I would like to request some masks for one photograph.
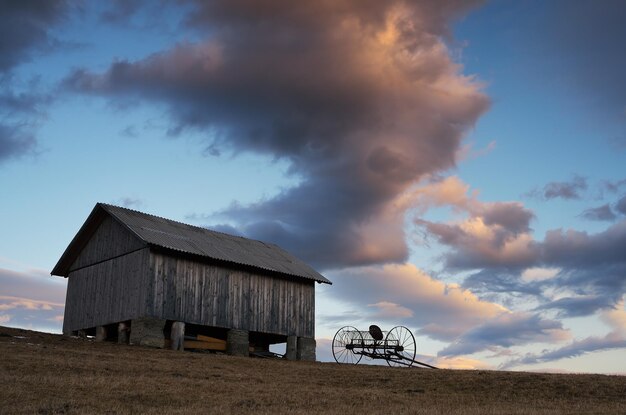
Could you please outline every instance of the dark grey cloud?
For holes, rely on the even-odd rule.
[[[534,212],[524,207],[519,203],[513,202],[497,202],[484,205],[482,211],[479,212],[483,219],[486,225],[499,225],[509,233],[513,235],[517,235],[531,231],[530,224],[531,220],[535,218]]]
[[[36,137],[24,129],[17,126],[9,126],[0,124],[0,163],[8,159],[30,153],[36,150]]]
[[[598,311],[604,309],[611,308],[612,305],[607,304],[607,298],[603,296],[593,295],[586,295],[588,296],[574,297],[566,297],[553,301],[549,301],[539,306],[534,310],[560,310],[559,317],[573,317],[586,316],[594,314]],[[613,302],[616,303],[620,301],[621,296],[616,297]]]
[[[31,92],[14,93],[11,86],[14,80],[11,76],[7,76],[0,80],[0,163],[9,159],[29,154],[35,154],[37,145],[35,133],[38,123],[45,117],[46,109],[52,101],[52,97],[48,94],[40,92],[37,82],[30,83]]]
[[[541,193],[544,198],[549,200],[557,198],[566,199],[581,199],[581,193],[587,189],[587,181],[585,177],[575,176],[571,181],[563,182],[551,182],[545,185]]]
[[[619,199],[615,207],[617,211],[623,215],[626,215],[626,195]]]
[[[603,190],[607,190],[611,193],[617,193],[621,191],[622,189],[626,189],[626,179],[622,179],[624,180],[618,180],[614,181],[610,180],[606,180],[602,182],[602,186]]]
[[[465,12],[474,2],[448,1],[364,1],[323,2],[312,0],[294,2],[237,0],[198,2],[196,10],[189,14],[188,25],[207,34],[207,39],[196,43],[184,43],[136,62],[116,61],[103,74],[78,69],[65,80],[65,88],[80,93],[107,96],[114,101],[135,98],[160,103],[168,109],[172,124],[169,131],[180,136],[190,129],[207,133],[207,154],[256,152],[289,162],[291,173],[300,179],[300,184],[266,200],[246,206],[235,204],[219,213],[224,220],[253,238],[275,242],[320,268],[403,261],[408,256],[403,227],[403,211],[393,211],[393,200],[426,175],[452,167],[464,133],[488,107],[488,100],[471,79],[461,76],[444,43],[450,20]]]
[[[591,208],[586,210],[582,212],[581,217],[589,220],[600,221],[612,221],[616,219],[616,216],[609,204],[605,204],[595,208]]]
[[[22,0],[18,1],[0,1],[0,73],[8,71],[18,64],[31,58],[34,51],[49,49],[56,43],[55,39],[50,35],[49,28],[63,17],[67,9],[67,2],[63,0]]]
[[[534,282],[529,282],[523,281],[520,276],[524,269],[516,268],[493,268],[489,267],[481,270],[472,274],[464,279],[462,286],[478,294],[483,298],[489,299],[492,301],[498,300],[506,303],[507,297],[512,296],[517,296],[524,297],[529,296],[538,298],[542,297],[543,289],[543,285],[540,281]],[[504,293],[505,296],[499,295]]]
[[[146,0],[109,0],[106,5],[106,9],[101,12],[100,17],[101,20],[108,23],[115,23],[126,22],[134,16],[139,11],[146,6]]]
[[[508,347],[540,342],[554,342],[567,339],[569,335],[560,321],[542,318],[539,314],[510,314],[502,315],[468,331],[438,353],[439,356],[454,356],[470,354],[486,350],[492,350],[497,347]]]
[[[22,1],[0,1],[0,163],[12,158],[31,153],[36,149],[35,125],[45,112],[45,108],[51,101],[50,95],[38,92],[38,86],[36,80],[28,83],[21,88],[15,86],[21,84],[11,73],[16,66],[33,58],[34,54],[49,50],[58,43],[50,33],[50,28],[61,20],[67,11],[67,2],[59,0],[26,0]]]
[[[626,219],[609,226],[605,231],[593,234],[582,231],[560,229],[548,231],[542,244],[543,260],[546,264],[571,268],[579,267],[584,268],[591,266],[599,266],[626,263],[626,227]]]

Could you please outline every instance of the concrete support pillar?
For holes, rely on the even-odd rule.
[[[179,322],[177,321],[172,323],[170,335],[170,348],[173,350],[182,351],[184,350],[185,322]]]
[[[308,361],[316,361],[316,342],[314,338],[298,337],[297,344],[297,360]]]
[[[118,344],[129,344],[129,336],[130,328],[128,324],[124,322],[119,322],[118,325],[117,329],[118,333]]]
[[[164,320],[149,317],[145,318],[134,319],[131,321],[130,340],[130,344],[137,345],[160,348],[164,348],[165,338],[163,332],[166,321]]]
[[[285,359],[290,360],[296,360],[297,358],[297,336],[288,336],[287,339],[285,358]]]
[[[249,356],[249,335],[248,331],[242,330],[232,329],[227,332],[227,353],[231,355],[238,356]]]
[[[105,341],[107,338],[107,330],[105,326],[97,326],[96,329],[96,333],[95,340],[99,342]]]

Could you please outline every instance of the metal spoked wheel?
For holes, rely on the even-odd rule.
[[[334,357],[337,363],[357,364],[362,359],[362,354],[356,354],[354,350],[355,346],[362,348],[363,342],[363,337],[360,331],[351,326],[345,326],[338,330],[333,339],[332,346],[333,357]]]
[[[407,328],[403,326],[396,326],[389,331],[385,339],[386,352],[388,359],[386,359],[389,366],[411,366],[415,360],[416,350],[416,344],[415,339],[411,331]]]

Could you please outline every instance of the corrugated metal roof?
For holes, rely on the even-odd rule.
[[[90,219],[99,207],[111,215],[137,235],[141,239],[148,244],[180,252],[262,269],[330,284],[331,282],[308,265],[276,245],[259,241],[217,232],[129,209],[106,204],[98,203],[91,214]]]

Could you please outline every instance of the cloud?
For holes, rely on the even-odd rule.
[[[144,202],[143,200],[137,198],[127,197],[123,197],[114,201],[113,204],[116,205],[128,208],[138,208],[142,206]]]
[[[439,356],[454,356],[470,354],[485,350],[491,350],[495,347],[509,347],[541,342],[557,342],[570,338],[569,332],[563,328],[561,322],[542,318],[539,314],[523,313],[507,313],[498,316],[477,327],[469,330],[451,344],[440,351]]]
[[[65,299],[66,283],[64,279],[50,277],[48,271],[38,270],[33,270],[21,272],[0,268],[0,320],[3,324],[11,326],[29,328],[51,332],[61,332],[62,321],[59,317],[63,314]]]
[[[107,8],[101,12],[100,17],[101,20],[108,23],[122,23],[126,22],[147,5],[145,0],[110,0],[107,4]]]
[[[489,101],[474,78],[462,75],[460,66],[453,62],[443,37],[449,36],[448,22],[468,10],[468,3],[452,1],[326,2],[308,0],[295,2],[214,1],[198,3],[187,24],[211,35],[198,43],[182,43],[138,61],[116,61],[103,74],[78,69],[65,80],[67,90],[119,99],[138,98],[163,104],[171,114],[171,134],[181,134],[190,128],[206,132],[211,138],[206,145],[213,152],[257,152],[289,162],[291,174],[299,178],[301,183],[263,201],[244,206],[235,204],[221,212],[221,218],[250,237],[275,242],[321,269],[402,261],[408,256],[403,223],[404,210],[394,208],[394,201],[422,177],[454,166],[463,135],[486,109]]]
[[[465,212],[469,218],[451,224],[429,221],[419,218],[414,221],[420,228],[424,229],[426,237],[435,237],[439,243],[455,248],[444,256],[447,267],[452,269],[490,267],[519,267],[533,261],[539,255],[530,235],[530,223],[534,216],[533,212],[525,208],[519,202],[502,202],[486,203],[478,201],[475,197],[467,195],[468,188],[461,185],[458,179],[447,179],[442,182],[428,185],[415,191],[418,200],[426,206],[430,204],[436,206],[451,204],[460,212]]]
[[[19,128],[19,127],[0,124],[0,162],[15,157],[34,152],[36,146],[36,140],[34,135]]]
[[[626,215],[626,196],[625,194],[616,204],[616,210],[623,215]]]
[[[395,318],[409,318],[414,315],[413,311],[408,308],[392,302],[388,301],[381,301],[374,304],[368,304],[368,307],[373,307],[379,310],[375,315],[374,313],[374,318],[390,319]]]
[[[530,223],[534,216],[533,212],[516,202],[485,203],[478,200],[475,193],[471,193],[469,187],[456,178],[448,178],[413,190],[411,197],[422,207],[421,214],[434,207],[451,205],[456,212],[466,217],[452,222],[435,222],[422,219],[415,219],[426,243],[432,237],[449,249],[441,255],[447,271],[472,271],[471,275],[464,279],[462,286],[490,300],[513,301],[515,296],[531,296],[537,301],[545,302],[542,309],[554,308],[564,315],[587,315],[614,305],[626,291],[626,256],[626,220],[615,222],[604,231],[593,234],[570,229],[555,229],[547,231],[544,240],[537,240],[532,236]],[[529,269],[551,269],[556,270],[550,277],[545,279],[527,278]]]
[[[626,348],[626,339],[622,336],[612,333],[602,337],[588,337],[582,340],[574,341],[570,344],[560,348],[539,354],[528,353],[523,357],[517,359],[513,359],[501,365],[499,369],[507,369],[522,365],[535,364],[559,360],[565,358],[573,358],[591,352],[608,350],[613,349]]]
[[[63,304],[65,300],[66,280],[50,276],[48,271],[44,270],[32,270],[21,272],[0,268],[0,295],[23,298],[28,298],[37,301],[47,301],[58,304]]]
[[[495,368],[492,365],[477,359],[459,356],[436,356],[426,363],[428,363],[442,369],[469,370],[490,370]],[[423,359],[421,356],[419,360]],[[422,361],[428,360],[427,358]]]
[[[613,330],[604,336],[592,336],[579,340],[574,340],[569,344],[560,348],[539,353],[528,353],[522,357],[509,360],[500,366],[501,369],[506,369],[522,365],[542,363],[580,356],[592,352],[616,349],[626,348],[626,310],[624,307],[624,297],[612,309],[606,310],[601,313],[601,319],[609,325]]]
[[[604,180],[601,185],[603,190],[606,190],[611,193],[616,193],[620,192],[621,189],[626,188],[626,179],[621,179],[623,180],[614,180],[616,181],[608,180]]]
[[[27,60],[32,56],[33,51],[51,48],[56,41],[50,34],[48,29],[55,24],[66,14],[67,2],[62,0],[38,1],[24,0],[26,1],[13,1],[3,2],[0,6],[0,73],[8,71],[18,64]]]
[[[556,199],[575,200],[582,198],[582,192],[586,191],[588,187],[587,180],[585,177],[575,176],[570,181],[560,182],[550,182],[545,185],[542,190],[535,189],[526,194],[526,196],[545,199],[546,200]]]
[[[32,81],[23,87],[12,73],[13,69],[22,63],[30,60],[36,53],[51,49],[57,42],[51,35],[49,29],[62,19],[68,8],[66,2],[54,0],[42,2],[24,1],[3,2],[0,6],[0,163],[13,158],[33,153],[36,147],[34,127],[37,122],[45,113],[45,108],[52,100],[48,94],[37,92],[38,86],[36,81]],[[23,93],[22,89],[29,91]]]
[[[500,305],[480,300],[473,293],[454,284],[446,284],[431,277],[411,264],[372,266],[346,269],[331,276],[334,284],[331,295],[339,299],[346,304],[353,304],[357,307],[368,303],[370,307],[360,309],[361,319],[375,319],[395,325],[402,324],[418,328],[417,333],[439,340],[448,341],[455,339],[470,328],[481,325],[484,321],[509,311]]]
[[[593,314],[597,311],[602,309],[611,307],[608,303],[605,297],[597,295],[582,295],[584,296],[572,297],[565,297],[552,301],[547,302],[535,308],[535,310],[549,310],[551,309],[560,310],[560,317],[572,317],[585,316]]]
[[[612,221],[616,219],[616,216],[609,204],[606,204],[595,208],[591,208],[584,211],[581,215],[585,219],[597,221]]]

